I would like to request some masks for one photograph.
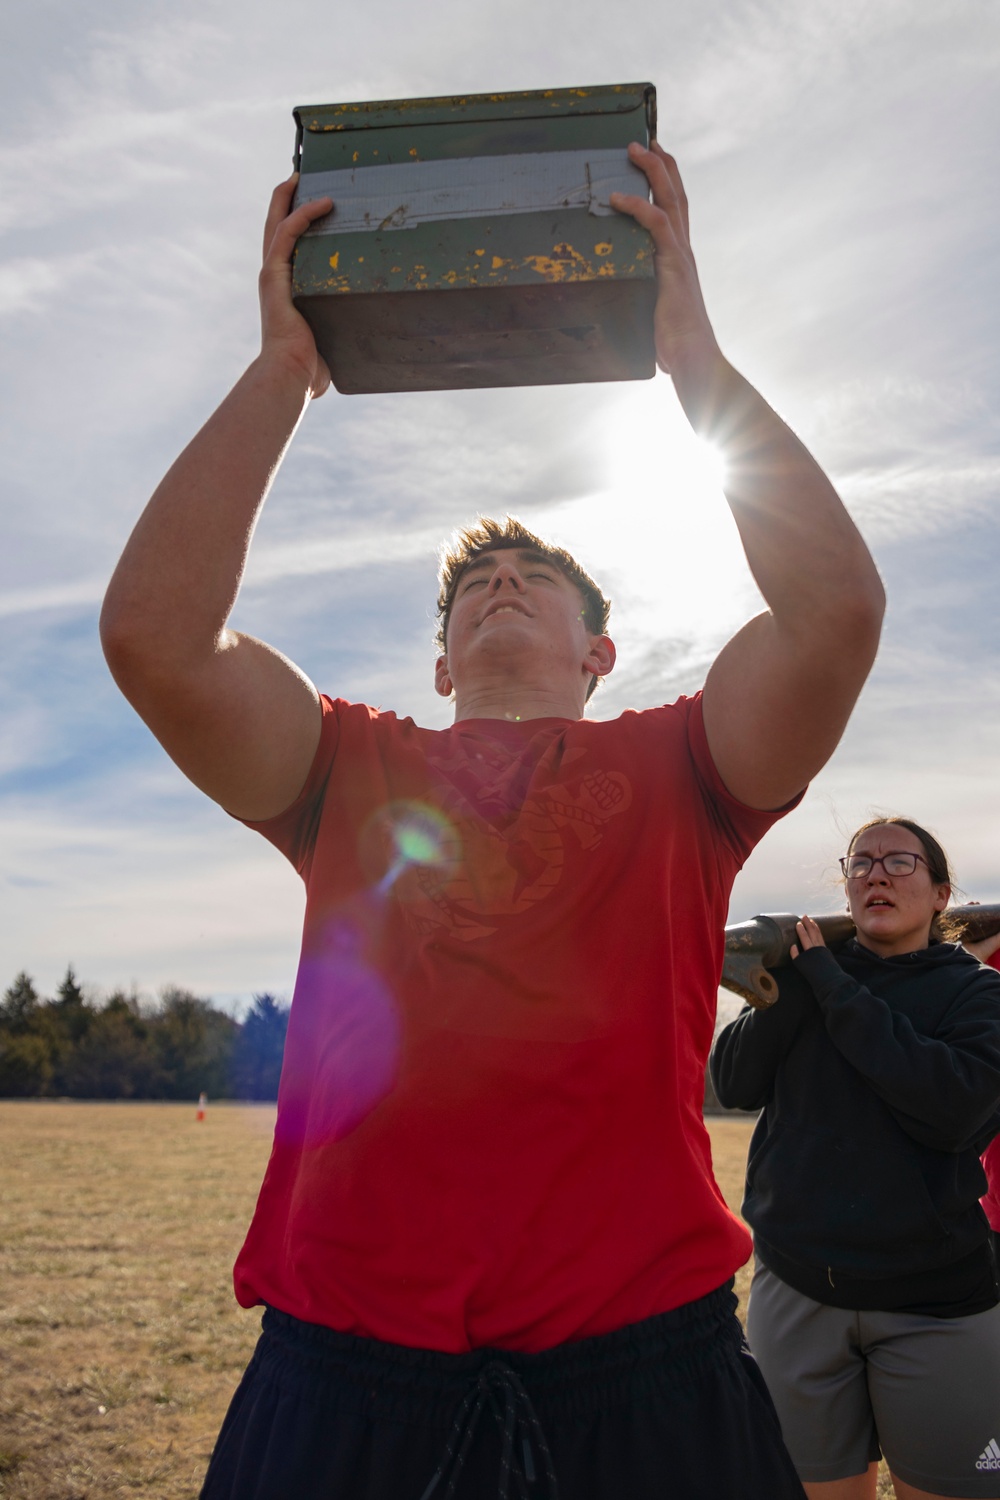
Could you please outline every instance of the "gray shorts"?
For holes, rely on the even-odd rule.
[[[884,1455],[892,1473],[916,1488],[947,1496],[992,1500],[1000,1498],[1000,1305],[984,1313],[950,1319],[898,1312],[847,1311],[820,1304],[794,1290],[757,1261],[747,1314],[747,1336],[778,1412],[784,1439],[802,1481],[835,1481],[864,1473],[870,1462]]]

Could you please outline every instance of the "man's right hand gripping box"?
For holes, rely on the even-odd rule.
[[[293,298],[309,322],[339,391],[353,393],[543,384],[649,378],[654,372],[652,320],[655,290],[652,237],[631,218],[610,209],[613,190],[649,196],[646,179],[626,156],[629,141],[648,145],[655,132],[655,89],[648,82],[598,87],[297,108],[296,166],[301,173],[297,201],[330,195],[336,208],[300,238],[293,265]]]

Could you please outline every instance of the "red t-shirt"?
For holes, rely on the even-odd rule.
[[[710,758],[697,697],[607,722],[470,720],[436,732],[366,707],[324,700],[322,738],[306,787],[288,812],[256,827],[292,860],[308,886],[303,944],[286,1045],[273,1150],[249,1233],[235,1267],[236,1294],[244,1307],[263,1301],[304,1320],[405,1345],[454,1352],[489,1346],[532,1351],[612,1330],[697,1298],[725,1281],[748,1257],[751,1240],[716,1188],[701,1110],[730,889],[741,862],[780,813],[750,810],[727,793]]]
[[[1000,1134],[992,1142],[982,1157],[982,1163],[987,1179],[987,1194],[980,1200],[993,1231],[1000,1233]],[[1000,972],[1000,949],[986,960],[988,965]]]
[[[987,1192],[981,1202],[993,1231],[1000,1233],[1000,1134],[993,1139],[982,1158],[982,1162],[987,1179]]]

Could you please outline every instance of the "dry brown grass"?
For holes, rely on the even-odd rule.
[[[259,1318],[236,1307],[231,1288],[230,1267],[253,1205],[270,1146],[272,1107],[213,1106],[204,1125],[196,1123],[194,1105],[26,1102],[0,1103],[0,1346],[4,1373],[0,1388],[0,1494],[12,1500],[100,1500],[144,1492],[161,1500],[187,1500],[196,1495],[222,1415],[255,1341]]]
[[[222,1416],[256,1339],[259,1317],[236,1307],[229,1270],[249,1218],[269,1151],[274,1109],[247,1105],[213,1105],[204,1124],[196,1123],[194,1105],[0,1102],[0,1495],[7,1500],[118,1500],[144,1491],[158,1500],[190,1500],[196,1496]],[[750,1125],[745,1119],[717,1118],[710,1121],[718,1182],[731,1205],[738,1207]],[[742,1305],[750,1277],[746,1267],[736,1282]]]

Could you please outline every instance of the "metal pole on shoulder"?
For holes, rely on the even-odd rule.
[[[795,926],[799,915],[788,913],[759,914],[748,921],[725,927],[725,952],[721,984],[757,1009],[766,1009],[779,998],[778,981],[769,971],[789,964],[789,949],[796,940]],[[974,905],[951,907],[944,913],[950,938],[955,941],[976,941],[1000,932],[1000,904]],[[815,919],[827,944],[844,942],[854,935],[855,929],[850,916],[845,913],[820,916]]]

